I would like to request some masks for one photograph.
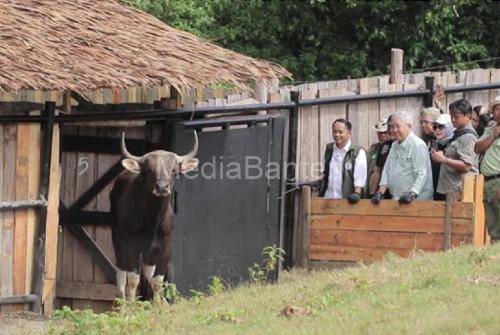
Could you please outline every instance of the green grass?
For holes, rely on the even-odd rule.
[[[371,265],[335,271],[320,271],[314,272],[296,271],[281,274],[280,283],[272,285],[246,285],[212,295],[179,300],[175,305],[147,304],[141,303],[124,305],[118,312],[97,315],[89,312],[60,311],[64,319],[48,332],[55,335],[66,334],[104,335],[111,334],[269,334],[483,334],[498,334],[500,330],[500,244],[488,248],[478,249],[467,247],[444,253],[430,254],[418,254],[409,259],[402,259],[391,254],[381,262]],[[296,308],[297,314],[286,316],[280,312],[287,306]]]

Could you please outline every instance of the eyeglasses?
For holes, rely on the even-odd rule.
[[[445,126],[443,125],[438,124],[434,124],[433,126],[433,130],[439,130],[437,129],[441,130],[445,128]]]

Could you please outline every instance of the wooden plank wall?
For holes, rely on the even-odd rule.
[[[0,126],[0,169],[0,199],[4,201],[25,200],[35,200],[39,198],[41,137],[41,128],[39,124],[5,124]],[[34,245],[37,228],[38,212],[34,209],[23,209],[21,210],[9,210],[0,212],[0,274],[0,297],[31,294],[34,265]],[[0,101],[26,101],[41,102],[45,100],[57,100],[59,96],[54,92],[19,91],[14,93],[0,92]],[[29,310],[29,305],[18,304],[0,306],[0,312],[5,312]],[[35,114],[40,112],[34,110]]]
[[[391,252],[406,257],[416,250],[432,252],[445,249],[446,203],[433,201],[418,201],[408,205],[401,205],[396,201],[384,201],[379,205],[372,205],[369,200],[363,200],[354,206],[345,201],[319,198],[312,198],[309,214],[302,217],[310,217],[310,221],[302,220],[302,230],[309,230],[309,237],[308,259],[312,261],[352,261],[350,262],[380,260],[386,253]],[[464,191],[463,202],[453,202],[451,209],[451,245],[455,247],[464,244],[472,244],[476,246],[484,246],[487,242],[482,199],[483,176],[467,175],[464,181]]]
[[[367,150],[371,144],[376,143],[376,134],[372,127],[379,119],[386,117],[398,110],[406,110],[412,114],[414,122],[414,130],[417,135],[421,134],[418,121],[420,112],[423,107],[423,98],[399,98],[376,101],[365,101],[357,103],[327,105],[302,108],[299,117],[299,132],[297,144],[297,179],[301,182],[319,178],[321,170],[316,168],[323,165],[323,154],[327,143],[333,141],[331,134],[331,127],[332,121],[338,118],[348,118],[353,124],[353,142],[363,145]],[[302,98],[325,97],[403,91],[416,89],[425,87],[425,76],[434,76],[435,85],[443,87],[495,82],[500,82],[500,69],[475,69],[456,73],[448,72],[431,72],[403,75],[403,81],[399,83],[389,83],[389,76],[384,76],[303,84],[296,86],[287,86],[271,93],[275,100],[285,100],[275,98],[279,94],[286,94],[290,91],[297,90],[301,92]],[[449,94],[443,102],[443,111],[448,112],[447,107],[450,103],[460,98],[468,98],[473,106],[478,105],[488,106],[490,100],[500,93],[500,90],[483,91]]]

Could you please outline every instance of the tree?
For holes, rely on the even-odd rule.
[[[297,81],[333,80],[349,77],[360,77],[387,73],[391,47],[397,47],[405,50],[405,71],[412,71],[435,67],[436,70],[451,70],[483,66],[499,66],[500,62],[495,60],[480,63],[474,60],[499,57],[500,39],[496,26],[500,19],[500,6],[496,2],[475,0],[413,1],[369,1],[348,0],[344,2],[319,0],[152,0],[129,0],[131,4],[151,13],[170,25],[188,31],[226,47],[250,56],[275,61],[290,70]]]

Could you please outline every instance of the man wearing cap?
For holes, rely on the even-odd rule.
[[[474,147],[477,140],[477,134],[471,123],[472,107],[466,99],[460,99],[450,104],[449,108],[451,120],[455,129],[452,137],[448,142],[444,151],[433,149],[431,151],[431,157],[434,162],[441,164],[438,182],[436,190],[437,200],[445,200],[448,193],[453,193],[458,200],[462,190],[462,179],[465,174],[478,171],[478,156],[474,151]]]
[[[372,144],[368,151],[368,173],[367,184],[365,190],[365,196],[370,197],[375,193],[378,188],[378,184],[380,179],[381,169],[377,167],[378,156],[381,151],[381,149],[390,139],[388,128],[387,120],[385,117],[372,127],[376,131],[378,142],[373,144]],[[390,149],[390,143],[389,146]]]
[[[441,113],[439,109],[435,107],[427,107],[422,110],[420,114],[420,124],[422,132],[422,138],[427,145],[430,150],[434,137],[433,128],[433,124]]]
[[[383,194],[389,189],[394,199],[398,200],[402,204],[407,204],[416,199],[421,200],[431,200],[433,197],[432,176],[430,160],[427,148],[423,140],[417,137],[412,131],[412,119],[411,114],[401,111],[391,115],[389,126],[394,135],[395,141],[392,145],[384,167],[382,173],[379,189],[371,199],[372,203],[376,204],[380,203]]]
[[[351,203],[356,203],[360,200],[363,189],[366,185],[367,173],[367,167],[366,152],[362,147],[351,142],[351,133],[352,125],[348,120],[342,119],[336,119],[332,125],[332,133],[334,142],[328,144],[325,153],[325,163],[322,184],[319,192],[319,196],[333,199],[346,199]]]
[[[498,96],[491,102],[489,110],[497,125],[485,129],[483,136],[477,142],[474,149],[477,154],[484,154],[481,162],[480,171],[485,177],[484,192],[484,203],[487,227],[492,240],[496,242],[500,241],[500,96]]]

